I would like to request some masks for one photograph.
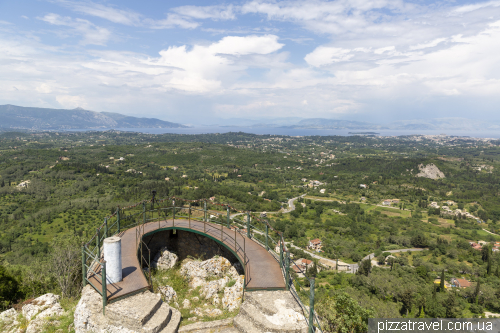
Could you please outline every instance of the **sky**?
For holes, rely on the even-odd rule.
[[[288,117],[344,119],[377,122],[445,117],[462,117],[486,120],[500,120],[500,1],[413,1],[391,0],[285,1],[144,1],[0,0],[0,104],[69,109],[80,107],[88,110],[114,112],[141,117],[151,117],[188,124],[212,124],[218,119],[238,118],[261,119]]]

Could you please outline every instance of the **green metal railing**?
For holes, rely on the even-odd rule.
[[[104,239],[121,233],[131,228],[136,228],[136,246],[141,267],[147,266],[147,270],[142,270],[149,284],[147,288],[152,289],[152,280],[150,264],[151,251],[142,240],[145,233],[145,226],[149,223],[157,223],[160,229],[162,221],[171,219],[174,229],[176,219],[188,220],[188,225],[191,230],[191,220],[203,222],[203,232],[206,233],[207,223],[213,228],[215,224],[220,226],[220,240],[225,241],[228,248],[239,260],[243,266],[245,278],[243,292],[247,291],[246,284],[246,279],[249,273],[248,259],[246,255],[246,238],[251,239],[265,248],[279,264],[285,281],[285,289],[290,291],[294,297],[298,300],[304,311],[304,317],[308,324],[310,332],[321,331],[319,320],[314,311],[314,278],[305,277],[309,282],[309,290],[300,284],[290,273],[291,265],[290,254],[283,238],[283,234],[272,227],[268,221],[255,217],[249,212],[240,212],[229,205],[213,203],[208,200],[187,200],[176,198],[170,198],[159,200],[154,199],[131,206],[123,208],[118,207],[113,215],[106,217],[103,223],[89,241],[82,246],[82,265],[83,285],[91,284],[93,288],[101,294],[103,301],[103,313],[109,300],[107,294],[107,282],[105,278],[106,264],[102,255],[101,249]],[[100,277],[102,285],[100,289],[92,283],[91,277]],[[240,214],[231,219],[230,215],[231,211],[235,211]],[[243,239],[243,246],[237,242],[237,234]],[[176,201],[183,201],[183,205],[175,205]],[[232,248],[227,244],[234,241]],[[143,247],[147,252],[147,257],[144,252]],[[237,218],[244,215],[243,219]],[[151,206],[147,207],[150,202]]]

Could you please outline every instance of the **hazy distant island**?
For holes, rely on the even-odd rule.
[[[381,133],[376,132],[348,132],[348,134],[355,135],[377,135]]]
[[[180,124],[161,120],[154,118],[141,118],[123,115],[118,113],[89,111],[79,108],[69,110],[65,109],[56,109],[32,107],[26,107],[11,105],[0,105],[0,127],[4,129],[52,130],[87,129],[138,128],[186,128],[187,126]]]

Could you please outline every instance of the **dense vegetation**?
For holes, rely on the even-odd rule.
[[[190,199],[215,197],[216,202],[228,203],[240,210],[276,212],[291,198],[308,194],[296,202],[296,209],[290,213],[267,214],[271,224],[295,245],[305,249],[310,239],[319,238],[323,241],[322,256],[350,263],[361,262],[358,275],[322,270],[319,262],[307,274],[316,276],[319,296],[318,311],[330,316],[332,331],[343,325],[334,314],[347,308],[361,315],[356,318],[409,316],[446,317],[479,316],[485,311],[500,312],[500,254],[487,244],[480,250],[473,249],[468,242],[494,242],[500,240],[500,211],[500,141],[450,137],[293,137],[236,133],[201,135],[156,135],[110,131],[79,133],[1,133],[0,138],[0,298],[2,308],[49,291],[55,291],[69,297],[77,297],[79,292],[79,244],[93,234],[104,218],[116,209],[150,198],[153,189],[160,198],[174,196]],[[433,163],[447,176],[441,179],[418,178],[419,166]],[[449,281],[453,277],[463,277],[472,282],[472,287],[461,289],[440,287],[434,279]],[[390,255],[389,250],[425,247],[424,251]],[[71,254],[69,267],[60,267],[60,251]],[[362,259],[372,252],[382,267],[373,267]],[[444,206],[452,210],[460,209],[462,214],[449,215]],[[388,206],[381,205],[386,199],[397,199]],[[296,257],[310,257],[307,253],[298,251]]]

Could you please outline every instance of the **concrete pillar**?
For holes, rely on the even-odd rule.
[[[103,245],[104,259],[106,262],[106,275],[108,283],[116,283],[122,281],[122,270],[121,247],[121,238],[114,236],[104,239]]]

